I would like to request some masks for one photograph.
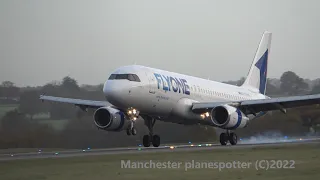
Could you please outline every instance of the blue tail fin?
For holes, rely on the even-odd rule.
[[[267,77],[268,60],[268,56],[270,52],[271,41],[272,37],[272,33],[268,32],[264,32],[252,64],[247,77],[245,81],[242,86],[243,87],[250,89],[254,91],[257,91],[262,94],[265,94],[266,89]]]

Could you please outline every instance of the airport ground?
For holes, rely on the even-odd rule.
[[[84,156],[56,158],[38,158],[4,161],[0,161],[0,179],[12,180],[21,179],[29,180],[40,179],[78,180],[113,179],[187,179],[253,179],[289,179],[293,180],[310,179],[320,179],[320,143],[318,142],[269,145],[249,146],[240,145],[236,147],[229,146],[221,148],[221,146],[214,147],[188,148],[180,148],[168,149],[165,151],[149,151],[137,153],[130,152],[126,153],[109,153],[102,155]],[[192,167],[186,170],[185,163],[191,163],[192,161],[199,162],[229,162],[238,161],[244,163],[252,162],[252,166],[247,168],[237,168],[223,169],[219,170],[211,167],[206,167],[202,164],[202,168]],[[133,168],[121,168],[121,160],[127,161],[129,159],[132,165],[135,162],[161,162],[180,162],[184,163],[178,168]],[[254,164],[257,161],[266,160],[270,162],[273,160],[279,160],[283,162],[286,160],[290,160],[294,161],[293,168],[278,168],[265,170],[261,169],[257,170]]]

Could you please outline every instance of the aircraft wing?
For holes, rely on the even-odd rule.
[[[265,99],[249,100],[239,101],[215,102],[211,102],[213,103],[208,102],[204,103],[193,103],[192,110],[193,112],[200,113],[207,112],[208,110],[220,105],[225,105],[227,104],[232,106],[237,107],[242,110],[245,114],[254,114],[262,111],[266,111],[279,110],[285,113],[286,112],[285,108],[293,108],[303,106],[311,105],[320,104],[320,94],[315,94],[317,95],[294,96],[288,97],[284,97]]]
[[[107,101],[95,101],[89,100],[77,99],[67,98],[59,97],[49,96],[41,95],[40,98],[40,100],[45,101],[43,100],[50,101],[64,103],[73,104],[80,107],[91,108],[98,108],[110,105]]]

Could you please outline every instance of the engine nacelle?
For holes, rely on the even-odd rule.
[[[232,106],[226,105],[222,105],[224,106],[218,106],[212,109],[211,114],[211,120],[214,125],[221,128],[226,129],[232,129],[241,128],[245,127],[248,123],[249,122],[249,118],[243,113],[238,109]]]
[[[128,126],[129,122],[126,118],[124,113],[117,109],[110,107],[101,107],[94,112],[94,120],[95,124],[98,128],[103,129],[107,131],[120,131],[124,130]]]

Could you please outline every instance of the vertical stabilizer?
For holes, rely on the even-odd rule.
[[[265,31],[263,35],[257,50],[252,64],[247,77],[245,81],[242,86],[243,87],[250,89],[259,91],[261,94],[265,94],[266,89],[267,77],[268,57],[270,50],[272,35],[272,34],[273,33]]]

